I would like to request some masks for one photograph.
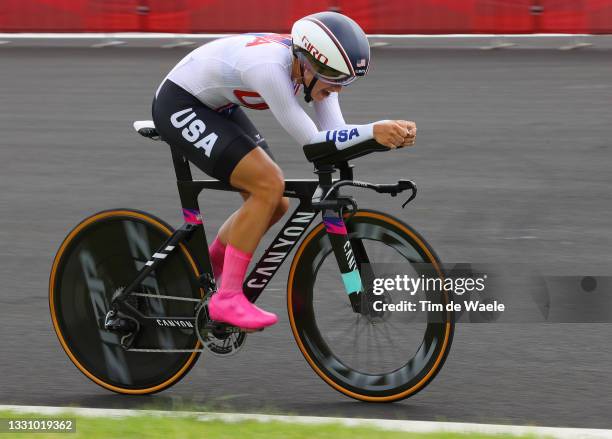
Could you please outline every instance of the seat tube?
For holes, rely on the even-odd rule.
[[[345,290],[348,295],[362,291],[362,280],[358,268],[355,255],[352,248],[344,221],[339,212],[328,209],[323,212],[323,221],[331,243],[340,271]]]
[[[171,152],[177,180],[177,184],[182,210],[183,217],[185,222],[183,227],[190,227],[198,229],[191,236],[190,241],[192,254],[194,254],[198,268],[201,274],[207,274],[211,277],[213,277],[208,245],[203,224],[202,214],[199,207],[198,198],[201,189],[193,185],[193,179],[189,163],[186,157],[181,154],[176,147],[171,147]]]

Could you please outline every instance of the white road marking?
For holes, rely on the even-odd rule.
[[[532,235],[522,235],[524,236],[512,237],[505,237],[501,239],[507,240],[511,240],[528,239],[537,239],[537,237]]]
[[[195,45],[196,43],[192,41],[176,41],[178,42],[167,43],[169,44],[164,44],[159,47],[163,48],[168,49],[180,47],[186,47]]]
[[[99,48],[110,47],[124,45],[127,43],[124,41],[106,41],[100,43],[94,44],[90,47],[95,48]]]
[[[592,43],[582,42],[575,42],[575,43],[567,45],[562,46],[558,49],[566,51],[568,50],[572,50],[589,47],[593,45]]]

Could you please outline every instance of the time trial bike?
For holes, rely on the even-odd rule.
[[[254,303],[296,245],[287,283],[287,308],[289,321],[297,346],[312,369],[330,386],[348,396],[362,401],[389,402],[412,396],[429,384],[441,369],[450,350],[454,329],[453,316],[445,311],[428,311],[426,321],[415,322],[402,313],[383,311],[373,305],[374,299],[394,304],[396,297],[371,293],[378,263],[391,263],[411,270],[419,264],[430,264],[436,276],[444,276],[438,257],[422,236],[404,222],[385,213],[358,208],[354,197],[341,194],[341,187],[352,186],[395,196],[404,191],[410,191],[409,203],[416,195],[416,185],[408,179],[391,184],[374,184],[355,180],[349,161],[376,151],[389,150],[372,139],[339,151],[331,141],[303,147],[306,159],[314,165],[315,179],[287,179],[284,195],[300,202],[244,281],[244,294]],[[210,263],[203,219],[197,199],[202,190],[238,191],[217,180],[193,180],[189,161],[175,148],[170,146],[185,223],[175,230],[162,220],[146,212],[125,208],[101,211],[81,221],[63,241],[55,257],[50,274],[49,299],[52,322],[61,345],[75,366],[94,382],[107,389],[124,394],[147,394],[161,391],[178,382],[193,367],[202,351],[221,356],[235,354],[245,343],[247,331],[209,319],[206,305],[217,287]],[[160,140],[151,121],[138,121],[133,126],[144,137]],[[442,292],[433,300],[445,304],[449,302],[448,292]],[[320,213],[322,221],[310,227]]]

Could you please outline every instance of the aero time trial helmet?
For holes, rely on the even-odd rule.
[[[292,28],[292,35],[293,52],[300,62],[300,68],[306,67],[314,73],[315,79],[334,85],[347,85],[360,76],[365,76],[368,70],[370,59],[370,48],[366,35],[357,23],[345,15],[335,12],[320,12],[302,18],[295,22]],[[312,83],[305,90],[309,96],[308,88],[312,89],[315,83]]]

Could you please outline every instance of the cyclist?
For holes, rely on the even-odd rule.
[[[302,18],[293,24],[291,36],[275,34],[243,34],[215,40],[196,49],[184,57],[170,72],[157,90],[152,109],[154,122],[162,138],[171,145],[178,147],[184,156],[209,175],[240,189],[244,204],[226,220],[209,249],[215,278],[222,275],[219,291],[212,296],[209,305],[209,318],[247,329],[258,329],[277,323],[277,316],[255,306],[243,295],[242,284],[252,255],[266,230],[284,215],[288,208],[288,199],[284,197],[284,178],[265,140],[240,107],[258,110],[270,109],[280,124],[300,145],[333,140],[337,148],[342,149],[371,138],[391,148],[415,144],[416,126],[413,122],[401,120],[386,120],[363,125],[346,125],[340,109],[338,93],[356,78],[367,74],[370,62],[370,50],[367,37],[357,23],[340,13],[322,12]],[[305,102],[312,102],[317,124],[310,118],[300,105],[296,95],[303,88]]]

